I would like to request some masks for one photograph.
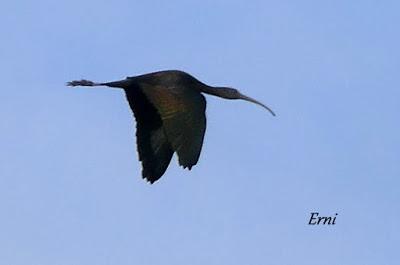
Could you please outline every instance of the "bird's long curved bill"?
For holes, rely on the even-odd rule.
[[[244,100],[257,104],[261,106],[267,110],[274,116],[276,116],[276,115],[272,109],[271,109],[267,106],[256,100],[250,97],[246,96],[242,94],[240,95],[240,99]]]

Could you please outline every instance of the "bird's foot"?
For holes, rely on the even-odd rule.
[[[76,80],[68,82],[67,83],[66,85],[69,86],[74,86],[72,87],[79,86],[94,86],[95,84],[94,82],[87,80],[83,79],[81,80]]]

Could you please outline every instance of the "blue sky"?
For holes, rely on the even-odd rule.
[[[0,19],[0,68],[2,79],[0,114],[0,262],[7,265],[128,264],[156,265],[161,264],[327,264],[397,264],[399,258],[400,178],[399,73],[400,22],[398,1],[206,1],[39,1],[3,1]],[[175,157],[163,178],[153,186],[141,180],[134,133],[135,124],[122,91],[103,88],[71,88],[64,85],[66,81],[83,78],[99,81],[107,81],[164,69],[179,69],[187,71],[208,84],[232,86],[270,106],[279,115],[274,118],[261,108],[244,102],[207,97],[207,131],[200,161],[190,172],[178,167]],[[327,215],[338,213],[336,226],[308,226],[307,222],[312,211]]]

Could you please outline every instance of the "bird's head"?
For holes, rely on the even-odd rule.
[[[276,116],[276,115],[270,108],[258,101],[250,97],[243,94],[238,90],[234,88],[228,87],[208,87],[210,88],[203,89],[203,92],[220,97],[233,100],[234,99],[239,99],[243,100],[257,104],[261,106],[267,110],[274,116]]]
[[[220,97],[227,99],[239,99],[239,98],[242,94],[237,89],[229,87],[217,87],[218,91]]]

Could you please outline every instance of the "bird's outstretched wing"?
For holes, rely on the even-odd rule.
[[[180,165],[189,169],[197,163],[201,152],[206,126],[206,118],[205,113],[206,105],[206,101],[204,97],[199,91],[180,86],[170,87],[164,87],[155,85],[143,86],[142,91],[157,110],[160,115],[165,134],[174,151],[177,153]]]
[[[139,159],[142,163],[142,177],[152,183],[156,181],[165,173],[174,152],[167,138],[162,125],[162,121],[157,111],[140,89],[133,88],[125,90],[127,99],[136,119],[137,125],[136,136]]]

